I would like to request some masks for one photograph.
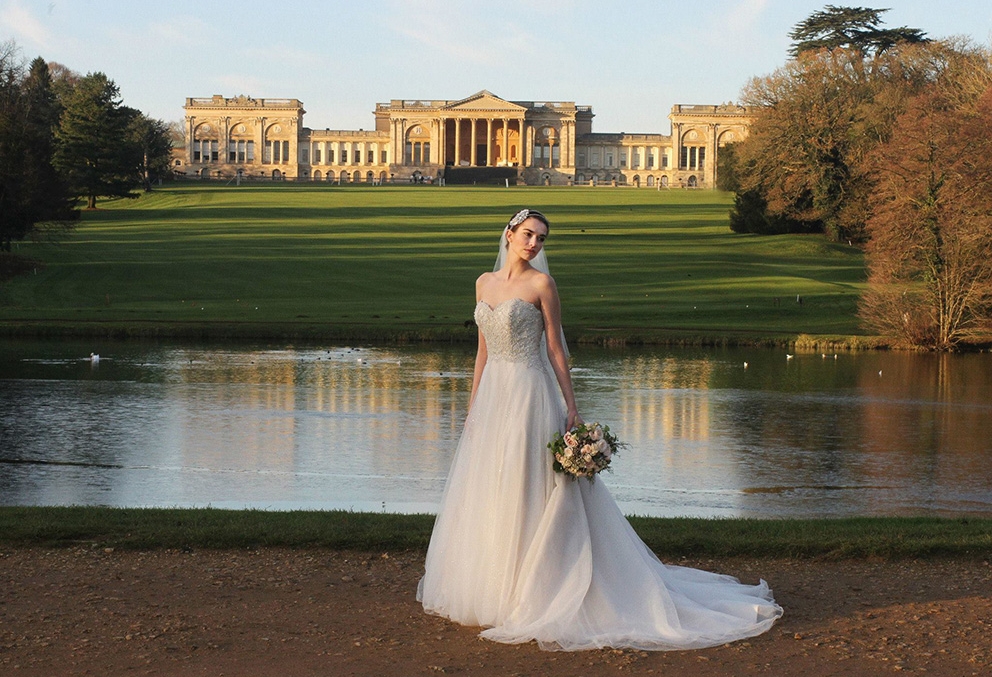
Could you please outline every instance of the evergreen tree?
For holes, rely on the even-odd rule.
[[[65,228],[75,215],[67,188],[51,164],[55,123],[58,118],[58,107],[45,61],[40,58],[34,59],[26,76],[17,60],[17,51],[11,42],[0,46],[0,251],[10,251],[13,242],[44,230]]]
[[[866,54],[878,54],[902,42],[913,43],[928,41],[924,32],[906,27],[888,29],[880,27],[882,22],[881,15],[890,10],[859,7],[842,7],[827,5],[823,10],[815,12],[794,27],[789,36],[793,41],[790,53],[794,58],[803,53],[825,49],[830,51],[841,48],[850,48]]]
[[[137,175],[145,191],[151,191],[153,183],[167,176],[170,169],[172,142],[172,134],[167,124],[163,121],[151,118],[134,109],[126,108],[125,113],[130,119],[127,130],[127,140],[132,146],[132,160]]]
[[[88,209],[95,209],[97,197],[137,197],[131,191],[142,184],[135,167],[134,146],[127,138],[128,126],[133,115],[120,104],[118,87],[104,73],[90,73],[82,78],[65,100],[58,131],[54,159],[56,168],[62,172],[75,196],[86,196]]]

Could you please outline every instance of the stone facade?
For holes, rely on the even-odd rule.
[[[373,183],[435,181],[445,176],[446,168],[457,168],[462,176],[493,176],[482,168],[502,168],[500,175],[528,185],[629,185],[639,187],[715,187],[719,147],[746,136],[750,118],[746,108],[733,105],[705,106],[675,105],[669,115],[671,135],[592,132],[593,108],[569,102],[508,101],[484,90],[462,100],[394,100],[376,105],[374,130],[313,130],[303,126],[304,107],[298,99],[255,99],[247,96],[186,99],[186,152],[174,160],[176,174],[229,180],[242,178]]]

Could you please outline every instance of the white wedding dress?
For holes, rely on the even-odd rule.
[[[783,613],[765,582],[746,586],[733,577],[662,563],[634,532],[600,478],[592,482],[554,473],[548,444],[554,433],[564,429],[567,416],[563,398],[543,349],[543,313],[527,301],[512,299],[492,308],[480,301],[474,314],[487,342],[488,359],[450,471],[426,559],[426,572],[417,590],[426,611],[466,625],[486,627],[481,636],[498,642],[519,643],[536,640],[544,650],[576,650],[609,647],[668,650],[713,646],[765,632]]]

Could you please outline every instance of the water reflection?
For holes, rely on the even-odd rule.
[[[90,345],[8,341],[0,344],[0,504],[94,504],[431,511],[437,505],[467,404],[473,355],[469,347],[216,347],[124,343],[99,346],[100,364],[89,362]],[[574,354],[576,392],[586,419],[607,421],[631,446],[618,460],[615,473],[603,477],[628,514],[718,516],[830,516],[872,514],[992,514],[992,480],[986,470],[992,447],[984,428],[992,409],[992,364],[988,355],[940,356],[882,353],[794,356],[771,350],[578,350]]]

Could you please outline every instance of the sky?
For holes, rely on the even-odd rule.
[[[306,127],[354,130],[373,128],[375,103],[398,99],[459,100],[485,89],[504,99],[522,101],[569,101],[593,107],[596,132],[670,133],[668,114],[673,104],[716,104],[736,101],[749,78],[770,73],[786,62],[791,27],[827,4],[892,8],[883,15],[886,27],[906,26],[923,30],[932,38],[964,36],[983,46],[992,42],[992,2],[988,0],[856,0],[710,0],[706,2],[651,0],[357,0],[234,2],[171,0],[0,0],[0,42],[14,41],[27,61],[39,56],[81,73],[101,71],[117,83],[124,104],[166,121],[182,120],[185,97],[249,95],[258,98],[296,98],[304,102]]]

